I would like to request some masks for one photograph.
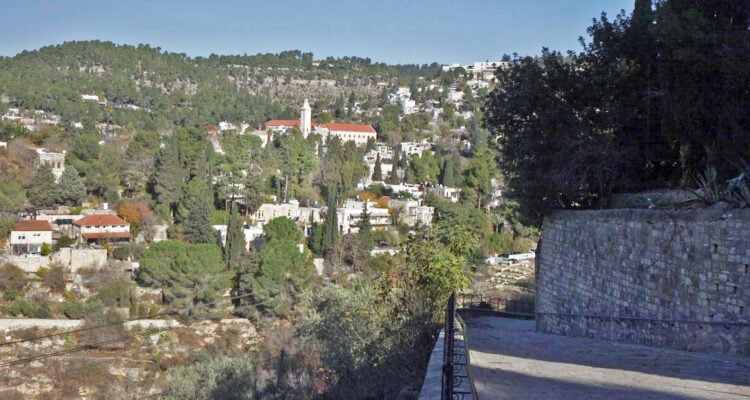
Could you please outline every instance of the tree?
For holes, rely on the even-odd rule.
[[[495,177],[496,173],[494,154],[495,153],[486,147],[478,150],[463,173],[463,181],[464,185],[461,194],[462,198],[470,204],[475,205],[479,208],[488,202],[492,193],[492,188],[491,179]]]
[[[240,295],[249,295],[239,299],[237,310],[238,314],[250,317],[256,320],[266,317],[288,317],[299,298],[300,294],[313,283],[314,267],[307,253],[299,250],[298,246],[302,236],[292,220],[282,217],[271,220],[276,223],[264,225],[264,234],[267,240],[262,246],[259,253],[260,264],[257,273],[253,275],[247,274],[241,277],[238,291]]]
[[[372,176],[372,180],[375,181],[382,181],[382,169],[380,157],[380,156],[379,152],[377,155],[375,164]]]
[[[251,271],[248,262],[250,254],[247,249],[247,245],[244,234],[243,229],[244,222],[240,218],[234,203],[230,207],[230,214],[228,223],[226,240],[224,248],[224,258],[226,265],[226,269],[230,271],[234,271],[238,274],[253,273],[256,271]]]
[[[399,182],[398,173],[397,173],[400,161],[400,153],[397,147],[394,151],[392,162],[392,169],[388,179],[387,183],[392,184],[398,184]]]
[[[173,241],[163,241],[152,244],[146,251],[141,259],[138,275],[138,281],[144,285],[162,289],[163,297],[170,307],[189,317],[199,318],[222,314],[228,301],[221,301],[223,295],[230,286],[230,281],[234,273],[226,271],[220,248],[214,244],[189,244]]]
[[[336,203],[337,192],[335,186],[329,194],[328,199],[326,203],[327,207],[327,211],[325,221],[323,227],[323,234],[321,246],[324,252],[328,253],[331,249],[337,245],[339,238],[339,229],[337,217],[337,201]]]
[[[182,196],[182,190],[183,180],[185,176],[180,160],[180,155],[179,144],[176,135],[172,135],[160,152],[155,161],[155,170],[152,179],[152,193],[157,203],[161,204],[165,204],[169,206],[173,217],[175,216],[178,204]]]
[[[300,243],[304,236],[294,221],[285,217],[279,217],[269,220],[263,227],[265,241],[269,242],[275,240],[290,240],[296,243]]]
[[[367,201],[365,201],[363,206],[363,210],[360,216],[358,224],[358,235],[362,240],[362,245],[368,253],[373,248],[372,225],[370,219],[370,214],[368,211]]]
[[[32,204],[36,206],[49,206],[56,203],[57,195],[57,186],[55,183],[55,177],[49,164],[40,165],[30,182],[27,188],[27,197]]]
[[[58,186],[58,190],[57,199],[60,204],[71,206],[80,205],[86,194],[86,190],[84,182],[80,177],[77,170],[72,166],[68,166],[64,171],[60,179]]]
[[[209,197],[211,193],[206,182],[201,177],[194,177],[186,186],[185,194],[180,204],[180,217],[183,227],[183,232],[185,239],[192,243],[216,243],[216,234],[211,225],[211,221],[213,209],[213,204]]]

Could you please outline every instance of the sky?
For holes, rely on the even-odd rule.
[[[32,50],[69,41],[98,40],[131,45],[148,44],[166,51],[196,56],[276,53],[286,50],[312,51],[315,59],[348,56],[368,57],[374,61],[392,64],[466,63],[500,59],[503,54],[538,55],[543,47],[561,51],[582,50],[577,38],[586,35],[586,28],[605,11],[611,20],[622,10],[632,12],[634,0],[361,0],[354,1],[326,0],[0,0],[0,56],[13,56],[24,50]]]

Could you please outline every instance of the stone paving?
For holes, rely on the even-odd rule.
[[[471,361],[471,372],[479,400],[532,399],[636,399],[640,400],[713,399],[729,400],[750,398],[750,357],[720,354],[696,353],[583,338],[575,338],[534,332],[535,322],[494,317],[479,317],[466,319]]]

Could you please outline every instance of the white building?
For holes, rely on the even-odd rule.
[[[431,226],[432,220],[434,213],[434,207],[421,205],[421,201],[415,200],[404,200],[392,199],[388,201],[388,205],[394,210],[394,215],[398,215],[398,222],[412,227],[421,226]]]
[[[343,206],[337,209],[337,216],[339,224],[339,229],[341,234],[357,233],[359,230],[359,225],[364,208],[365,202],[351,199],[348,199]],[[375,203],[367,201],[367,211],[370,216],[370,223],[374,230],[386,226],[391,225],[390,215],[388,209],[382,208],[376,208]]]
[[[323,142],[327,141],[329,137],[338,137],[340,141],[344,142],[351,141],[360,146],[366,145],[369,139],[376,140],[377,134],[372,125],[366,124],[338,123],[332,122],[320,125],[311,121],[311,110],[307,98],[300,110],[300,120],[275,119],[267,121],[265,125],[266,129],[274,133],[284,133],[288,132],[297,126],[305,138],[311,133],[315,133],[321,135]]]
[[[52,245],[52,229],[49,223],[44,220],[19,220],[11,231],[10,239],[9,243],[13,254],[27,254],[40,253],[43,242]]]
[[[432,143],[431,143],[425,139],[420,142],[403,142],[398,145],[400,152],[402,158],[408,158],[414,155],[421,156],[424,151],[432,149]]]
[[[305,99],[302,107],[300,110],[300,129],[302,133],[305,138],[310,134],[312,126],[311,108],[308,102],[308,99]]]
[[[453,203],[457,202],[459,200],[461,191],[459,188],[447,187],[439,184],[429,188],[428,191],[449,200]]]
[[[278,204],[263,203],[251,216],[256,222],[256,224],[262,228],[266,223],[275,218],[280,217],[285,217],[298,222],[300,216],[299,209],[299,201],[292,199],[288,203]]]

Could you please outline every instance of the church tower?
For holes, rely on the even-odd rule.
[[[300,110],[300,129],[302,133],[305,138],[310,134],[311,130],[311,108],[308,102],[308,99],[305,99],[302,107]]]

